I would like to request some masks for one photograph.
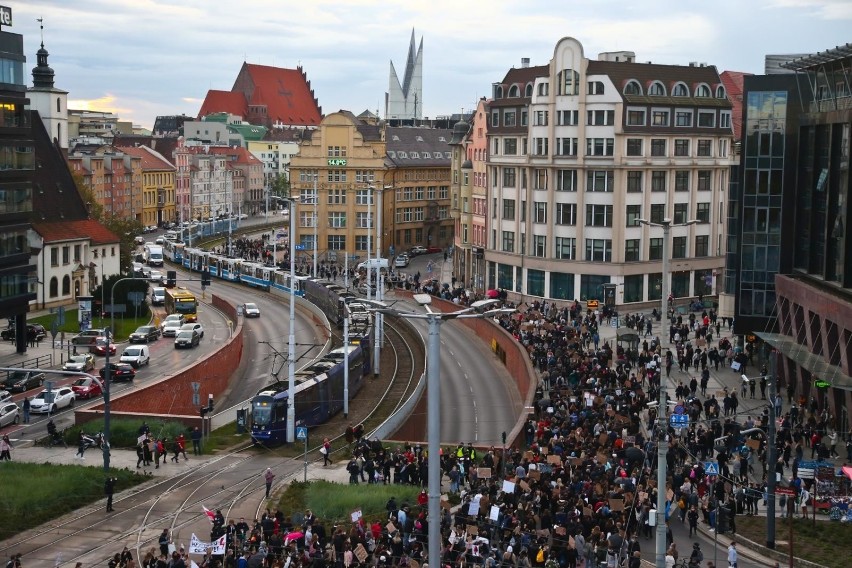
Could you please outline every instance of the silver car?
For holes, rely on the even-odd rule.
[[[8,401],[0,404],[0,428],[4,427],[11,424],[17,424],[20,419],[20,413],[18,405],[12,401]]]

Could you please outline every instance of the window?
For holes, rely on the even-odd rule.
[[[579,95],[579,73],[571,69],[567,69],[562,72],[562,74],[564,81],[564,87],[561,94],[568,95]]]
[[[646,122],[646,111],[643,109],[629,109],[627,112],[627,125],[634,126],[645,126]]]
[[[499,112],[498,110],[494,110],[491,114],[491,126],[494,127],[498,127],[499,125]],[[498,98],[500,97],[495,97]]]
[[[700,191],[707,191],[711,190],[712,184],[712,170],[700,170],[697,172],[698,180],[698,184],[697,189]]]
[[[516,112],[513,110],[508,110],[508,109],[504,111],[503,123],[504,121],[504,126],[511,127],[515,126],[516,122]]]
[[[328,226],[331,228],[346,228],[346,212],[328,212]]]
[[[62,261],[63,265],[68,265],[70,262],[70,247],[66,245],[62,247]]]
[[[503,208],[502,219],[507,220],[515,220],[515,200],[511,199],[503,199]]]
[[[346,205],[346,189],[330,189],[327,193],[327,205]]]
[[[709,255],[709,235],[697,235],[695,239],[695,248],[694,257],[705,257]]]
[[[577,170],[571,169],[556,170],[556,191],[577,191],[577,187],[578,175]]]
[[[79,263],[81,260],[81,245],[75,245],[74,248],[74,262]]]
[[[642,186],[643,172],[641,171],[632,170],[627,172],[627,192],[642,192]]]
[[[666,192],[666,171],[656,170],[652,172],[651,178],[652,184],[651,191],[656,192]]]
[[[514,252],[515,233],[511,231],[502,231],[502,242],[501,251],[510,253]]]
[[[677,157],[689,157],[689,139],[675,139],[674,154]]]
[[[731,111],[720,111],[719,122],[719,128],[731,128]]]
[[[524,96],[528,98],[532,97],[533,91],[533,85],[531,84],[527,84],[524,91]]]
[[[516,169],[512,167],[504,167],[503,170],[503,187],[516,187]]]
[[[614,124],[614,110],[589,110],[587,113],[587,125],[604,125],[609,126]]]
[[[327,248],[330,250],[337,250],[339,251],[347,249],[346,244],[346,235],[328,235],[327,240]]]
[[[587,172],[587,191],[594,192],[612,192],[614,189],[614,172],[611,170],[591,170]]]
[[[675,85],[672,91],[672,97],[685,97],[689,96],[688,90],[685,84],[679,83]]]
[[[613,205],[586,204],[586,215],[585,222],[586,226],[605,227],[611,227],[612,223]]]
[[[706,84],[702,84],[697,87],[695,92],[695,96],[701,98],[707,98],[711,96],[710,88]]]
[[[651,115],[652,121],[652,126],[669,126],[669,114],[670,114],[668,110],[653,110]]]
[[[665,204],[651,204],[651,216],[650,221],[653,223],[663,223],[665,216]]]
[[[521,121],[520,126],[524,127],[528,125],[528,110],[526,109],[522,109],[521,112]]]
[[[686,170],[676,170],[675,173],[675,191],[689,191],[690,171]]]
[[[548,126],[549,111],[534,111],[534,126]]]
[[[604,94],[604,86],[603,82],[597,81],[588,81],[588,89],[587,94],[592,95],[600,95]]]
[[[679,258],[686,258],[687,248],[687,237],[683,236],[677,236],[672,238],[672,258],[678,259]]]
[[[686,223],[688,216],[688,203],[674,203],[674,224],[681,224]]]
[[[623,94],[628,95],[642,95],[642,90],[641,85],[635,80],[630,80],[625,86],[623,90]]]
[[[697,155],[701,157],[710,157],[712,154],[712,140],[701,139],[697,141]]]
[[[556,203],[556,208],[555,225],[576,225],[577,205],[572,203]]]
[[[697,203],[696,210],[696,220],[702,223],[710,223],[710,202],[701,202]]]
[[[648,96],[666,96],[666,90],[664,86],[658,80],[649,87],[648,92]]]
[[[651,238],[649,241],[649,260],[661,260],[662,258],[663,238]]]
[[[577,156],[578,138],[569,138],[556,138],[557,147],[556,154],[558,156]]]
[[[548,145],[549,139],[546,137],[538,137],[533,139],[533,155],[538,156],[548,156]]]
[[[588,261],[607,262],[611,262],[612,258],[612,241],[607,239],[586,239],[586,255],[585,259]]]
[[[614,138],[587,138],[587,147],[586,156],[612,156],[614,149]]]
[[[63,278],[62,287],[62,294],[63,296],[67,296],[71,294],[70,288],[71,284],[71,280],[69,275],[65,275]]]
[[[347,182],[347,174],[346,170],[336,169],[331,169],[327,171],[327,182]],[[416,153],[412,153],[412,157],[417,157]]]
[[[49,288],[49,295],[52,299],[58,296],[58,280],[55,276],[50,279]]]
[[[543,168],[537,168],[533,170],[533,189],[538,190],[547,190],[547,170]]]
[[[533,222],[541,224],[547,223],[547,202],[534,202],[533,207]]]
[[[550,95],[549,94],[549,83],[545,82],[543,82],[538,85],[538,96],[542,96],[542,97]]]
[[[715,111],[702,111],[698,110],[698,127],[711,128],[715,126]]]
[[[556,113],[557,121],[557,125],[562,126],[574,126],[578,124],[578,110],[557,110]]]
[[[538,257],[546,257],[546,236],[540,235],[533,235],[532,238],[531,256]]]
[[[52,247],[50,251],[51,265],[51,266],[55,267],[59,265],[58,258],[58,254],[59,250],[58,247]],[[94,256],[97,257],[97,255]]]
[[[662,157],[666,156],[666,139],[651,139],[651,156],[656,157]]]
[[[626,156],[643,156],[643,140],[640,138],[628,138],[627,143]]]
[[[690,109],[689,111],[676,111],[675,115],[676,119],[675,122],[675,126],[680,127],[688,127],[692,126],[692,121],[693,113]]]
[[[504,155],[517,155],[517,138],[505,138],[504,141]]]
[[[576,251],[576,238],[555,237],[555,256],[557,259],[568,260],[577,260]]]
[[[640,239],[630,239],[625,241],[625,262],[635,262],[640,260]]]
[[[626,227],[633,227],[638,226],[638,221],[641,217],[641,205],[636,204],[632,205],[626,205]]]

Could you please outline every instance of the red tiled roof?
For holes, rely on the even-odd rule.
[[[157,152],[145,146],[140,146],[136,147],[117,147],[123,152],[134,157],[141,158],[142,170],[175,170],[175,167],[171,164],[161,155]]]
[[[743,100],[744,78],[751,73],[746,73],[734,71],[725,71],[720,74],[720,78],[724,86],[732,106],[732,124],[734,132],[735,141],[740,141],[742,134]]]
[[[208,150],[210,154],[223,155],[229,156],[235,163],[254,164],[261,164],[263,163],[246,149],[241,147],[210,146]]]
[[[82,239],[89,239],[93,245],[113,244],[119,243],[120,239],[113,233],[98,221],[91,219],[72,221],[61,221],[49,223],[36,223],[32,226],[42,237],[48,243]]]
[[[199,112],[198,119],[213,113],[224,112],[243,117],[247,116],[247,102],[245,96],[239,92],[235,92],[216,90],[209,90]]]

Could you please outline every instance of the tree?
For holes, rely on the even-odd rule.
[[[291,192],[291,184],[285,175],[277,175],[270,183],[269,189],[270,191],[270,196],[273,196],[285,199],[289,199]]]
[[[95,304],[101,304],[101,311],[114,299],[116,306],[125,305],[125,313],[129,316],[141,317],[149,313],[149,307],[147,301],[147,296],[149,283],[145,279],[127,280],[120,283],[116,284],[117,281],[126,277],[120,274],[116,274],[106,278],[103,283],[92,292],[92,296],[95,300]],[[130,292],[136,292],[141,293],[144,300],[138,307],[127,297]]]

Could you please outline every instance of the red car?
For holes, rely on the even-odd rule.
[[[426,250],[426,254],[438,253],[442,252],[442,248],[441,247],[433,246],[428,246]]]
[[[99,397],[103,394],[102,389],[99,383],[93,379],[88,377],[81,377],[73,382],[71,386],[76,398],[81,399],[89,399],[95,397]]]
[[[90,347],[90,352],[102,356],[106,354],[107,346],[109,344],[109,353],[111,356],[116,354],[116,345],[113,343],[108,343],[107,338],[102,336],[95,339],[95,343]]]

